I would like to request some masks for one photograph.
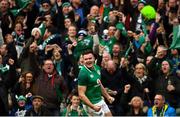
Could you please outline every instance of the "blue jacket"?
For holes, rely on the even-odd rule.
[[[176,112],[174,108],[169,106],[170,105],[166,104],[165,105],[163,110],[165,111],[161,112],[163,114],[160,116],[176,116]],[[156,108],[154,105],[152,108],[148,109],[147,117],[148,115],[148,117],[157,116],[156,113]]]

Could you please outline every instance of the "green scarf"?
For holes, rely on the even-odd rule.
[[[161,116],[161,117],[165,115],[166,110],[168,109],[168,105],[166,103],[163,108],[162,108],[159,116]],[[157,116],[157,109],[154,105],[152,108],[153,116]]]

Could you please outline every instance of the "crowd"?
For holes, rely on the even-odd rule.
[[[176,116],[180,116],[180,20],[180,0],[0,0],[0,115],[3,116]]]

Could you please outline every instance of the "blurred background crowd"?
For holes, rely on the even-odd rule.
[[[147,115],[152,116],[157,115],[161,116],[172,115],[180,115],[180,16],[180,0],[0,0],[0,115],[7,116],[46,116],[44,115],[56,116],[60,115],[67,116],[87,116],[88,114],[83,108],[77,90],[79,72],[84,64],[84,62],[82,54],[88,50],[92,51],[95,57],[95,64],[101,67],[101,80],[102,84],[110,95],[116,99],[112,104],[105,100],[113,116],[138,115],[146,116]]]

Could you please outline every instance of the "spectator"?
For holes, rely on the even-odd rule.
[[[13,87],[14,83],[15,81],[16,83],[16,75],[15,68],[13,64],[14,64],[14,60],[8,58],[7,62],[9,62],[4,64],[3,63],[3,58],[1,54],[0,56],[0,67],[1,65],[0,70],[0,94],[1,92],[0,99],[0,107],[1,105],[0,111],[0,115],[7,116],[8,114],[8,90]],[[1,51],[2,53],[2,49],[1,47]]]
[[[67,117],[68,116],[87,116],[87,114],[83,108],[80,102],[80,98],[79,98],[78,94],[75,93],[75,92],[71,92],[73,93],[69,95],[71,95],[69,104],[67,105],[66,110],[65,108],[62,115]]]
[[[109,60],[108,59],[106,66],[106,68],[104,68],[101,70],[101,74],[102,82],[103,85],[106,89],[109,94],[110,95],[115,98],[115,101],[111,104],[107,102],[108,105],[113,115],[114,116],[123,115],[125,114],[123,108],[123,107],[120,102],[120,98],[123,91],[123,86],[124,88],[125,82],[126,82],[121,69],[118,68],[114,62],[115,61]]]
[[[27,110],[26,103],[27,99],[22,95],[21,95],[18,97],[17,95],[16,99],[17,97],[17,107],[15,107],[12,111],[10,115],[13,116],[25,116],[25,114]]]
[[[21,54],[25,44],[24,32],[23,25],[21,22],[17,22],[15,25],[14,30],[12,33],[12,35],[16,45],[17,56],[19,59],[20,55]]]
[[[77,27],[80,28],[82,27],[82,22],[83,24],[84,19],[87,14],[86,12],[88,12],[88,9],[85,9],[88,7],[85,7],[83,3],[85,3],[80,0],[72,0],[71,3],[75,13],[75,21],[78,22]]]
[[[44,104],[46,108],[47,108],[50,113],[51,116],[58,116],[59,114],[60,108],[60,104],[64,99],[65,101],[68,92],[63,78],[59,76],[59,75],[55,69],[54,66],[53,61],[50,59],[46,60],[45,60],[42,68],[43,68],[38,77],[35,81],[36,90],[35,95],[39,95],[43,97],[45,102]]]
[[[156,94],[156,96],[154,98],[154,106],[148,110],[148,112],[147,116],[176,116],[176,113],[174,108],[169,105],[165,103],[165,97],[164,96],[160,94]]]
[[[128,83],[131,84],[131,93],[129,93],[130,95],[130,97],[139,96],[147,103],[146,107],[147,106],[151,105],[149,103],[151,100],[152,93],[152,89],[151,84],[152,80],[151,78],[147,76],[147,71],[145,65],[141,63],[139,63],[137,64],[136,65],[132,76],[132,73],[127,73],[130,75],[125,77],[128,79]]]
[[[122,45],[120,43],[116,43],[113,45],[112,52],[112,60],[117,64],[115,65],[119,66],[122,55],[122,50],[123,52],[122,47]]]
[[[22,73],[26,72],[27,71],[31,71],[36,78],[39,73],[39,65],[40,65],[39,61],[39,57],[37,53],[38,53],[37,45],[36,42],[32,42],[32,45],[29,41],[29,45],[25,45],[27,46],[24,48],[20,57],[18,60],[19,65]]]
[[[177,108],[178,103],[177,100],[180,93],[179,87],[180,85],[180,81],[176,76],[172,74],[172,67],[170,62],[166,60],[164,60],[161,65],[161,71],[158,72],[160,73],[156,79],[154,79],[155,83],[155,93],[159,93],[164,94],[162,95],[166,98],[166,102],[172,107]]]
[[[141,97],[137,96],[134,96],[131,100],[129,104],[130,104],[131,108],[130,111],[126,114],[129,116],[145,116],[146,115],[144,111],[143,113],[143,99],[142,101]]]
[[[52,10],[52,8],[51,4],[49,0],[42,0],[41,3],[40,11],[39,16],[44,16],[48,14],[52,16],[55,15],[55,11]]]
[[[14,94],[19,96],[22,95],[26,97],[31,97],[34,93],[33,89],[34,85],[34,81],[35,79],[32,73],[30,72],[26,72],[24,73],[20,76],[19,80],[15,85],[13,91]]]
[[[104,51],[102,57],[101,65],[100,66],[105,69],[107,68],[107,64],[110,59],[111,61],[111,56],[108,52]]]
[[[78,37],[77,46],[76,46],[74,51],[74,55],[77,60],[78,61],[81,54],[86,50],[92,50],[93,48],[93,41],[92,36],[87,35],[87,34],[86,30],[83,30],[83,29],[78,32]]]
[[[141,97],[137,96],[132,97],[131,99],[128,97],[130,96],[128,96],[130,92],[128,91],[131,89],[131,85],[129,84],[128,84],[124,86],[124,90],[121,96],[121,97],[120,101],[124,108],[125,111],[126,109],[126,114],[124,115],[131,116],[143,116],[147,115],[144,113],[146,113],[144,109],[143,110],[144,106],[144,102]],[[129,102],[129,98],[130,99],[130,103],[127,102]]]
[[[27,109],[25,116],[48,116],[49,114],[48,110],[43,106],[44,100],[44,98],[38,95],[36,95],[32,97],[32,108],[28,110]]]
[[[6,0],[1,0],[0,3],[0,9],[1,17],[0,15],[1,20],[0,27],[1,25],[3,38],[7,33],[9,33],[13,30],[13,26],[14,22],[13,23],[14,20],[12,15],[8,10],[10,6],[9,7],[9,2]]]
[[[148,69],[149,75],[151,78],[155,78],[157,76],[156,72],[157,74],[156,70],[157,72],[160,68],[161,64],[163,60],[167,59],[168,56],[167,53],[168,52],[166,47],[162,45],[159,45],[157,48],[156,54],[155,57],[154,56],[150,63],[147,67]]]
[[[180,62],[180,58],[179,54],[178,49],[171,49],[171,54],[172,56],[171,61],[173,68],[172,67],[173,74],[175,74],[178,68],[178,66]]]

